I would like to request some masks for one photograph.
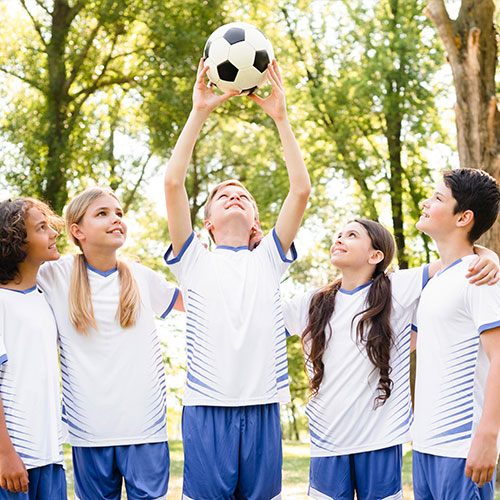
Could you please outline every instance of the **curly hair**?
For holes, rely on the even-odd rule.
[[[25,260],[27,256],[27,246],[26,248],[27,232],[25,222],[30,208],[36,208],[45,216],[49,224],[56,229],[58,232],[62,226],[62,219],[54,213],[48,205],[38,200],[31,198],[20,198],[16,199],[10,199],[0,202],[0,284],[5,285],[13,281],[20,279],[19,264]]]
[[[352,321],[352,325],[358,316],[362,316],[356,328],[357,340],[358,344],[364,345],[369,359],[379,374],[379,379],[373,408],[381,407],[391,395],[393,383],[390,377],[391,372],[390,357],[392,348],[394,344],[394,338],[390,320],[392,305],[391,281],[386,274],[386,270],[393,258],[395,250],[394,240],[390,232],[377,222],[364,219],[356,219],[352,222],[358,222],[366,229],[374,249],[382,251],[384,258],[376,265],[372,278],[372,283],[367,295],[367,307],[355,315]],[[311,365],[313,374],[310,380],[310,389],[313,397],[317,394],[324,376],[324,370],[323,355],[326,350],[332,334],[330,320],[334,311],[336,295],[341,286],[341,279],[337,279],[323,288],[317,291],[312,298],[309,309],[308,323],[302,335],[302,342],[306,356],[306,362]]]

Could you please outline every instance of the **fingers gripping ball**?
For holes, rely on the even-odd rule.
[[[209,68],[207,74],[211,82],[222,91],[236,90],[242,94],[247,95],[252,93],[266,82],[267,76],[267,66],[274,58],[274,51],[268,38],[257,28],[247,23],[236,22],[224,25],[215,30],[208,39],[204,49],[204,59]]]

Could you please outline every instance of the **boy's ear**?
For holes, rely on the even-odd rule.
[[[464,227],[474,222],[474,214],[472,210],[466,210],[460,214],[457,220],[457,226],[460,227]]]
[[[74,238],[75,238],[80,241],[84,239],[85,239],[85,235],[80,228],[77,223],[73,223],[70,227],[70,231]]]
[[[261,229],[261,226],[259,221],[254,221],[254,223],[252,227],[252,230],[256,232]]]
[[[213,223],[209,220],[205,220],[204,222],[204,226],[206,230],[211,231],[209,230],[213,229]]]
[[[381,262],[384,258],[384,254],[382,251],[378,250],[372,250],[369,257],[368,262],[369,264],[376,265]]]

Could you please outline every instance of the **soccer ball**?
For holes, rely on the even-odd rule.
[[[205,64],[209,66],[207,73],[208,77],[213,84],[222,91],[236,90],[244,95],[249,95],[266,82],[268,65],[274,58],[274,53],[271,43],[264,33],[254,26],[244,22],[235,22],[221,26],[212,33],[205,44],[204,55]]]

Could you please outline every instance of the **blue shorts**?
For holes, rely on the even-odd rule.
[[[481,488],[478,488],[477,484],[465,475],[465,469],[466,459],[462,458],[443,457],[419,452],[414,450],[413,453],[413,480],[414,496],[415,500],[494,500],[494,493],[495,477]]]
[[[50,464],[45,466],[28,469],[29,484],[28,487],[28,493],[15,493],[5,490],[0,487],[0,500],[67,500],[67,490],[65,472],[61,464]]]
[[[184,449],[184,466],[183,499],[190,500],[263,500],[280,499],[281,489],[282,450],[279,403],[261,405],[232,407],[187,406],[183,408],[182,426]]]
[[[402,445],[397,445],[388,448],[346,455],[323,457],[312,457],[310,465],[310,477],[309,496],[316,499],[333,500],[353,500],[355,491],[359,500],[399,500],[403,498],[401,473],[402,463]]]
[[[121,499],[122,481],[124,479],[128,500],[150,500],[162,498],[167,494],[169,474],[169,451],[168,442],[102,447],[72,447],[75,484],[75,500],[117,500]]]

